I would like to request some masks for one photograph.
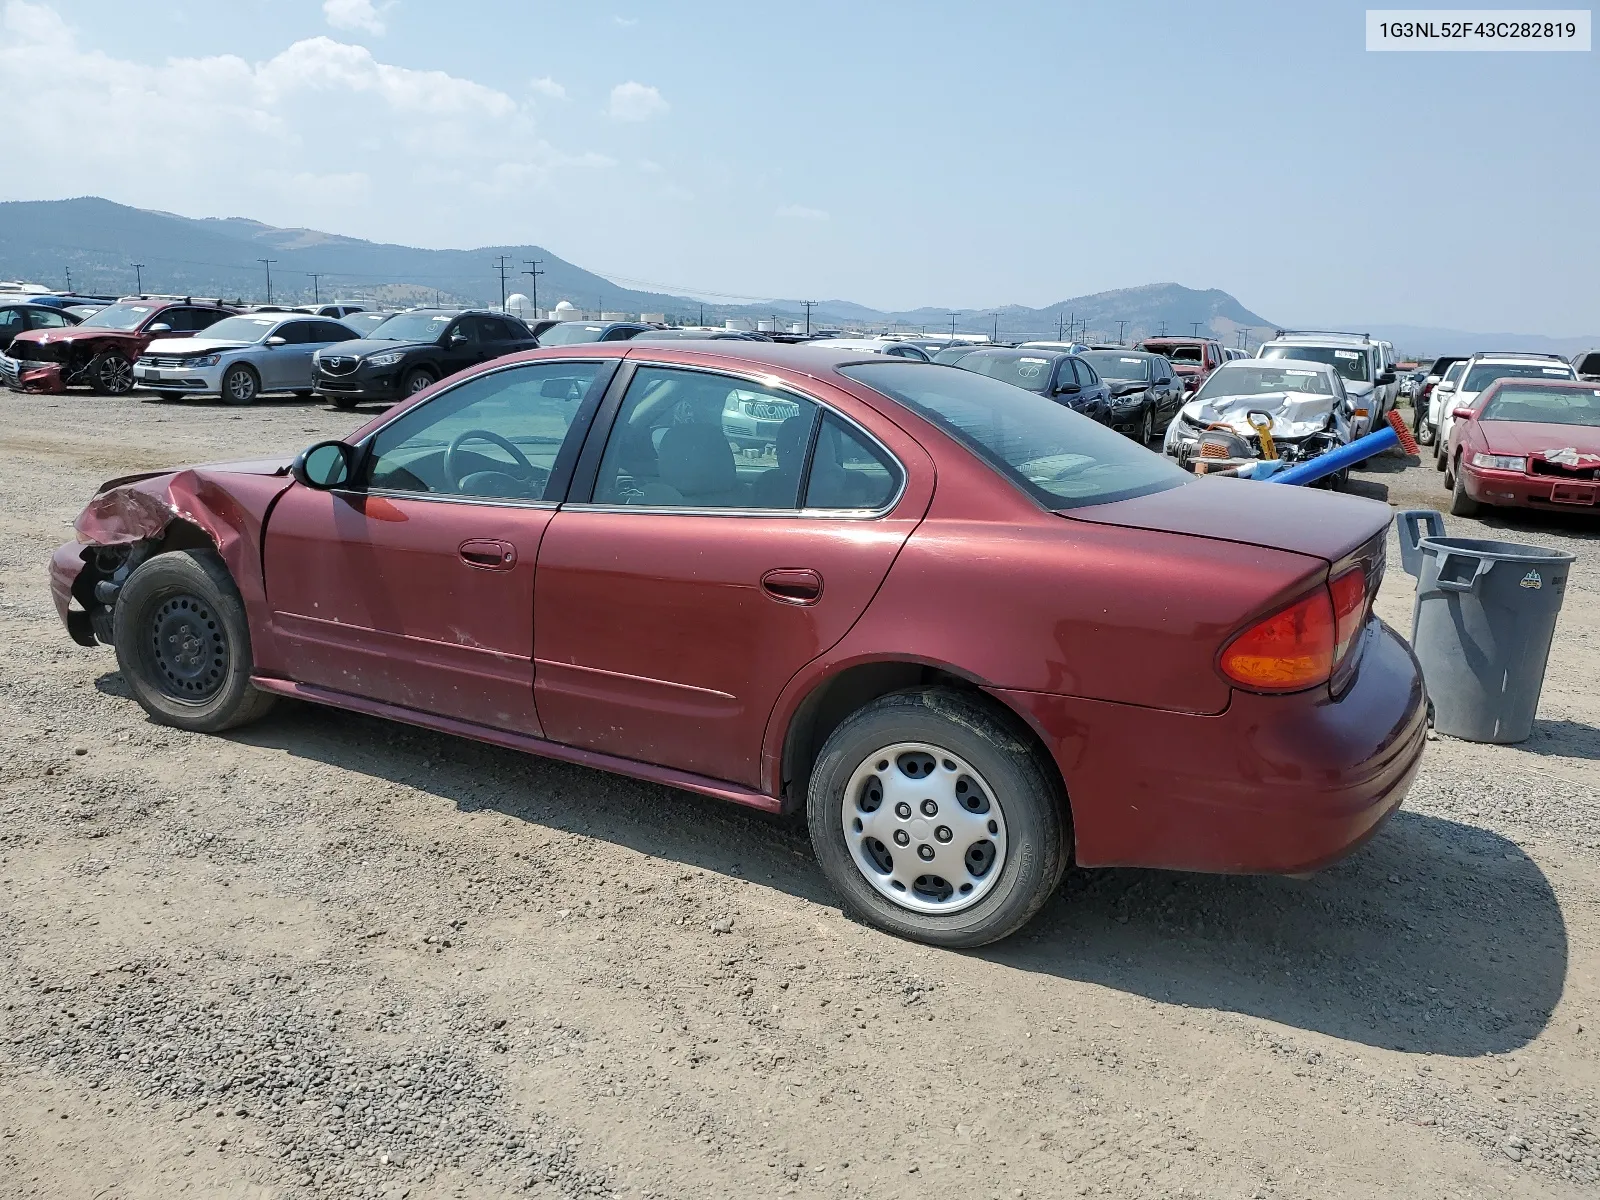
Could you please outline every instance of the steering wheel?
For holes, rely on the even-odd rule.
[[[519,470],[518,475],[523,482],[532,483],[540,481],[541,469],[534,466],[517,446],[507,439],[491,431],[483,429],[468,429],[454,437],[446,450],[443,463],[443,472],[455,490],[462,490],[464,481],[469,475],[479,473],[475,471],[463,475],[459,469],[460,450],[464,443],[475,440],[492,443],[508,453]]]

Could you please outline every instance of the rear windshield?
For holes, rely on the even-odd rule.
[[[1371,382],[1373,378],[1369,368],[1369,353],[1365,350],[1292,344],[1264,346],[1258,354],[1262,359],[1293,359],[1326,363],[1334,367],[1347,380],[1355,382]]]
[[[884,362],[843,367],[841,373],[900,403],[944,429],[1048,509],[1063,509],[1111,502],[1162,491],[1188,483],[1193,477],[1162,456],[1144,449],[1131,440],[1043,396],[976,373],[930,364]]]
[[[1203,362],[1203,346],[1199,344],[1162,344],[1152,343],[1144,347],[1151,352],[1160,354],[1175,363],[1195,364]]]
[[[1574,378],[1574,373],[1570,365],[1547,361],[1543,363],[1480,364],[1471,368],[1464,384],[1457,391],[1476,393],[1488,387],[1490,383],[1502,378],[1567,379]]]
[[[1600,389],[1582,388],[1519,387],[1513,384],[1501,388],[1482,410],[1479,419],[1486,421],[1513,421],[1582,426],[1600,426]]]

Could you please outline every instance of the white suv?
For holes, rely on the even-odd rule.
[[[1279,331],[1275,338],[1262,344],[1257,353],[1258,358],[1312,360],[1332,366],[1340,373],[1350,403],[1352,436],[1358,437],[1372,431],[1392,404],[1397,385],[1394,374],[1386,368],[1382,346],[1363,335],[1320,331]]]
[[[1446,380],[1459,380],[1453,389],[1445,390],[1443,382],[1435,391],[1438,402],[1435,442],[1435,467],[1441,471],[1445,470],[1447,445],[1456,407],[1471,407],[1479,393],[1497,379],[1506,378],[1559,379],[1575,380],[1577,376],[1572,366],[1558,356],[1530,352],[1476,353],[1463,366],[1459,364],[1447,374]]]

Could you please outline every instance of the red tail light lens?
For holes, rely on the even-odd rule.
[[[1320,586],[1300,600],[1268,616],[1239,633],[1224,647],[1219,664],[1226,677],[1244,687],[1256,691],[1300,691],[1328,680],[1335,662],[1336,624],[1328,589]]]
[[[1253,691],[1276,692],[1300,691],[1326,682],[1354,642],[1366,618],[1368,604],[1366,575],[1358,564],[1298,600],[1248,627],[1225,644],[1218,666],[1231,681]]]
[[[1359,565],[1347,570],[1329,582],[1328,588],[1332,601],[1336,626],[1336,642],[1334,652],[1334,663],[1341,662],[1364,623],[1367,607],[1367,582],[1365,573]]]

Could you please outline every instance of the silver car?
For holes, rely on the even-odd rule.
[[[340,321],[294,313],[261,312],[227,317],[207,328],[199,337],[158,339],[150,344],[134,363],[135,388],[145,391],[143,398],[173,399],[181,395],[219,395],[227,404],[252,404],[263,392],[291,392],[303,398],[312,396],[313,354],[326,346],[357,339],[359,335]]]

